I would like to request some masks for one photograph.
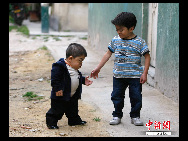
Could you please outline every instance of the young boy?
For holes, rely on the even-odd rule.
[[[83,61],[87,55],[87,53],[85,49],[82,45],[75,43],[71,43],[68,47],[66,51],[66,59],[62,58],[58,61],[52,65],[51,76],[51,84],[52,88],[51,95],[51,107],[47,113],[46,114],[46,123],[48,128],[51,129],[58,129],[57,122],[61,119],[65,112],[67,119],[68,117],[68,123],[70,126],[77,125],[82,125],[86,124],[86,121],[82,121],[79,115],[78,114],[78,99],[81,99],[82,85],[83,84],[84,84],[88,86],[92,84],[92,81],[88,80],[89,76],[85,78],[85,77],[82,76],[81,72],[78,71],[79,67],[80,69]]]
[[[115,109],[112,114],[114,119],[110,121],[110,125],[116,125],[120,123],[123,116],[122,110],[124,106],[125,90],[129,85],[129,94],[131,106],[131,110],[130,115],[131,119],[131,123],[135,125],[143,125],[143,123],[140,119],[140,112],[142,105],[142,86],[147,80],[147,75],[150,63],[150,58],[149,51],[148,47],[143,39],[133,33],[137,22],[135,15],[132,13],[126,12],[122,12],[116,16],[114,20],[111,21],[115,26],[118,36],[115,36],[112,40],[110,44],[109,42],[108,50],[98,65],[91,73],[91,77],[96,78],[101,69],[109,59],[114,52],[115,56],[113,72],[114,76],[113,77],[113,91],[111,95],[111,99],[114,105]],[[142,54],[145,58],[145,65],[144,72],[141,64],[141,58]]]

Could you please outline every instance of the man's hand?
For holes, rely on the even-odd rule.
[[[88,86],[92,84],[94,82],[88,79],[90,77],[88,76],[86,77],[85,78],[85,85]]]
[[[146,74],[142,74],[140,79],[140,83],[143,84],[147,81],[147,74],[145,75]]]
[[[60,91],[56,92],[56,96],[63,96],[63,91],[61,89]]]

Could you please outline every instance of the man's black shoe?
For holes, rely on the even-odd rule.
[[[60,128],[56,125],[48,125],[46,126],[50,129],[58,129]]]
[[[81,122],[78,122],[74,124],[69,124],[69,126],[82,125],[84,125],[88,122],[84,121],[79,121]]]

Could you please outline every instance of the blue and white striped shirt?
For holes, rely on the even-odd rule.
[[[108,49],[113,53],[115,53],[115,57],[114,64],[113,73],[115,78],[140,78],[143,72],[143,68],[141,65],[141,56],[145,54],[147,52],[149,52],[148,46],[146,44],[145,40],[137,36],[133,37],[135,38],[125,40],[120,38],[119,35],[117,36],[115,36],[109,44]]]

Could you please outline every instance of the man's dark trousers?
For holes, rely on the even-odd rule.
[[[70,101],[67,101],[55,99],[51,99],[51,107],[47,113],[46,114],[46,124],[49,125],[54,125],[52,126],[56,125],[57,126],[58,119],[59,120],[60,120],[64,114],[65,112],[67,119],[68,117],[68,124],[75,124],[82,121],[79,115],[78,114],[78,100],[73,94],[73,97],[71,97]]]

